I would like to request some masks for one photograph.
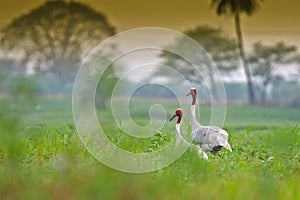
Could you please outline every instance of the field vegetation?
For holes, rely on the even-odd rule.
[[[179,159],[167,167],[155,172],[144,174],[129,174],[117,171],[102,164],[98,161],[85,149],[80,140],[72,120],[71,105],[70,101],[63,99],[43,99],[38,101],[38,106],[19,107],[10,101],[2,102],[0,121],[0,191],[1,199],[147,199],[269,199],[300,199],[300,128],[299,123],[300,115],[299,110],[273,107],[256,107],[241,105],[229,105],[227,109],[227,115],[224,128],[229,132],[229,141],[232,146],[233,153],[223,150],[220,157],[209,154],[209,162],[199,158],[195,149],[190,149]],[[134,152],[148,152],[157,150],[174,139],[175,124],[167,121],[165,127],[150,138],[144,139],[133,139],[125,135],[119,130],[111,119],[110,113],[100,111],[98,115],[100,123],[112,134],[106,136],[119,147]],[[148,119],[141,105],[139,110],[136,106],[133,118],[140,123],[148,123]],[[210,109],[202,104],[200,114],[205,124],[210,116]],[[185,120],[182,130],[187,137],[189,123]],[[174,113],[171,107],[167,109],[170,114]]]

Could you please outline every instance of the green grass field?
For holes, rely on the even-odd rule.
[[[187,151],[181,158],[167,167],[155,172],[144,174],[130,174],[117,171],[102,164],[86,151],[79,138],[72,120],[71,101],[63,99],[43,99],[38,102],[40,106],[36,107],[12,106],[9,101],[1,103],[0,120],[0,199],[111,199],[256,199],[300,199],[300,124],[300,114],[299,109],[272,107],[251,107],[243,105],[228,105],[225,124],[225,128],[229,133],[229,141],[232,146],[233,152],[222,150],[222,158],[217,156],[209,155],[209,162],[199,158],[196,151],[192,149]],[[145,152],[154,151],[170,142],[174,137],[175,122],[168,122],[163,130],[151,138],[143,139],[134,139],[121,134],[120,130],[114,126],[111,116],[108,112],[98,112],[99,122],[112,134],[106,136],[119,147],[135,152]],[[135,120],[141,123],[148,123],[148,117],[144,112],[138,111],[144,107],[142,101],[136,110]],[[201,119],[207,124],[210,114],[210,108],[201,105]],[[167,108],[168,113],[173,114],[174,107]],[[186,121],[183,125],[183,131],[187,125]]]

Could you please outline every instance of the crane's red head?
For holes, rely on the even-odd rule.
[[[177,109],[175,112],[176,116],[181,117],[182,117],[183,113],[184,112],[180,109]]]
[[[191,88],[189,94],[188,92],[187,96],[191,95],[192,97],[192,101],[193,99],[192,104],[193,105],[197,104],[196,103],[196,99],[197,93],[196,88]]]
[[[181,109],[177,109],[175,112],[175,116],[174,114],[171,119],[168,121],[172,121],[175,117],[178,117],[177,123],[178,125],[181,121],[182,115],[183,115],[183,111]]]

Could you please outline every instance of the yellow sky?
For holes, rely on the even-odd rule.
[[[153,26],[163,27],[183,31],[198,25],[209,25],[221,28],[229,34],[234,36],[233,20],[230,16],[224,17],[217,17],[214,12],[209,8],[210,0],[80,0],[94,8],[106,14],[110,22],[116,27],[119,32],[125,30],[138,27]],[[300,4],[300,0],[264,0],[261,8],[257,13],[250,17],[242,16],[242,24],[245,42],[248,47],[255,41],[261,40],[267,43],[283,40],[291,44],[296,44],[300,49],[300,11],[299,13]],[[43,0],[0,0],[0,27],[2,27],[16,17],[25,13],[44,2]]]

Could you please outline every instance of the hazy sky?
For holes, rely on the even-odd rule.
[[[209,25],[221,28],[229,34],[234,36],[233,20],[230,16],[222,17],[217,17],[214,11],[210,9],[210,0],[80,0],[94,8],[106,14],[110,22],[116,27],[119,32],[128,29],[147,26],[157,26],[183,31],[198,25]],[[264,0],[261,8],[257,13],[250,17],[242,16],[242,23],[245,41],[248,46],[253,42],[258,40],[262,40],[267,43],[276,41],[283,40],[291,44],[296,44],[300,49],[300,0]],[[0,0],[0,28],[9,23],[12,19],[27,12],[45,2],[41,0]]]

